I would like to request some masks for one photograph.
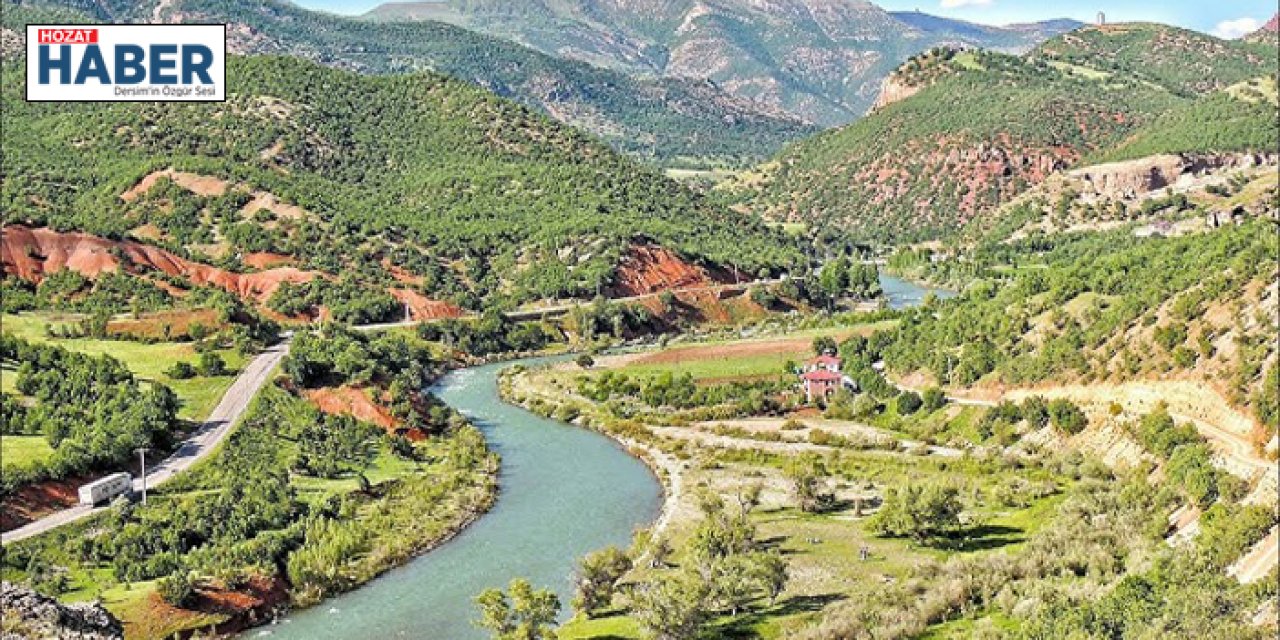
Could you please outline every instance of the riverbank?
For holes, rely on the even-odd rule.
[[[686,497],[684,480],[685,464],[674,455],[649,442],[606,427],[604,420],[589,412],[591,405],[585,398],[576,403],[566,397],[538,388],[527,374],[528,370],[522,367],[505,369],[499,377],[499,395],[502,400],[547,418],[562,420],[571,424],[598,432],[613,440],[631,455],[644,463],[659,481],[663,489],[662,505],[658,518],[648,531],[654,536],[664,534],[676,518]],[[551,366],[570,368],[577,366],[569,362]],[[610,356],[616,359],[628,356]],[[567,412],[578,414],[570,417]]]

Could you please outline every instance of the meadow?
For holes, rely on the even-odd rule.
[[[199,358],[191,342],[161,342],[149,344],[134,341],[87,338],[56,338],[49,336],[46,327],[74,324],[83,316],[53,312],[34,313],[6,314],[0,319],[0,327],[3,331],[33,343],[55,344],[72,351],[95,355],[108,355],[121,361],[140,379],[163,384],[173,390],[182,402],[178,417],[193,421],[202,420],[209,415],[235,379],[234,374],[212,377],[199,377],[183,380],[169,378],[164,372],[178,362],[194,363]],[[218,353],[226,363],[230,372],[238,371],[247,360],[234,349],[219,349]],[[11,373],[7,370],[0,373],[5,379],[4,390],[11,390]]]

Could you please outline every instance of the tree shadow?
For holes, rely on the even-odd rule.
[[[946,551],[961,552],[969,552],[996,549],[1025,541],[1024,529],[1000,525],[980,525],[955,532],[947,536],[931,540],[927,545],[932,548]]]
[[[768,619],[798,614],[819,612],[831,603],[845,599],[846,595],[838,593],[789,597],[774,604],[741,612],[736,617],[728,618],[709,624],[699,637],[708,639],[713,638],[747,639],[760,637],[756,627]]]

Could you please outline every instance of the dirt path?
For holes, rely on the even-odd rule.
[[[231,431],[234,425],[246,411],[252,399],[269,379],[271,373],[288,352],[290,341],[287,336],[281,343],[269,348],[252,360],[243,370],[204,423],[166,459],[153,467],[148,467],[145,478],[134,478],[133,489],[139,493],[144,487],[153,488],[169,480],[213,452]],[[106,505],[93,507],[81,505],[54,513],[0,536],[0,542],[7,544],[35,536],[110,508]]]
[[[1280,560],[1280,525],[1272,528],[1267,537],[1260,541],[1228,569],[1228,574],[1234,576],[1243,584],[1248,584],[1267,577]]]

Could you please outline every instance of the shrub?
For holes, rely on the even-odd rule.
[[[1047,408],[1051,425],[1059,431],[1072,435],[1080,433],[1087,425],[1087,420],[1084,414],[1074,403],[1066,399],[1056,399],[1049,402]]]
[[[180,360],[164,372],[170,379],[189,379],[195,377],[197,373],[196,369],[189,363]]]

